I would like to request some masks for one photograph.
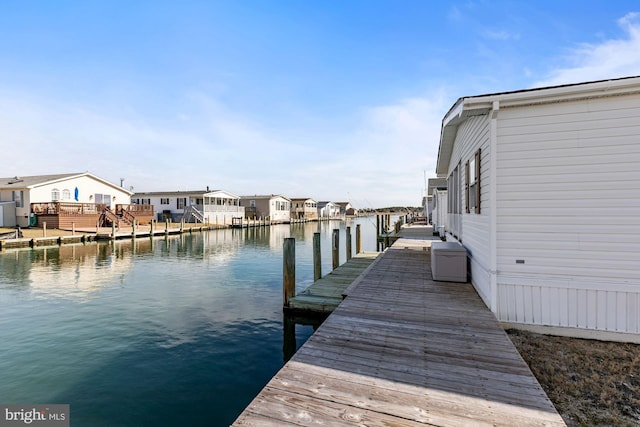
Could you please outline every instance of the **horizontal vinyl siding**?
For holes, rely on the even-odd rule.
[[[636,333],[640,330],[640,96],[627,96],[577,102],[500,110],[498,122],[497,182],[498,266],[498,317],[503,321]]]
[[[480,295],[488,306],[490,303],[490,283],[489,272],[490,268],[489,235],[489,183],[491,178],[490,174],[489,119],[487,115],[471,117],[459,126],[450,165],[451,172],[460,161],[461,173],[460,186],[461,214],[457,216],[458,224],[457,235],[468,252],[471,280]],[[465,163],[473,158],[478,149],[481,149],[481,175],[480,184],[481,214],[466,213],[465,186]],[[451,197],[452,192],[448,190],[448,197]],[[449,226],[453,225],[449,221]]]

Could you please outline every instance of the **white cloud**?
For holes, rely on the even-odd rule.
[[[552,71],[547,78],[533,86],[545,86],[597,80],[640,75],[640,13],[632,12],[618,20],[618,24],[625,33],[625,37],[621,39],[606,40],[597,44],[583,44],[572,50],[566,59],[568,65]]]
[[[512,33],[505,30],[485,30],[480,34],[485,38],[493,40],[503,41],[514,40],[519,40],[521,36],[517,33]]]

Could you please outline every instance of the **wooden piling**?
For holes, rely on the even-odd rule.
[[[346,230],[346,260],[349,261],[352,257],[351,227],[347,225]]]
[[[151,220],[150,225],[150,238],[153,239],[154,233],[154,220]]]
[[[314,273],[314,282],[318,280],[322,277],[321,256],[321,247],[320,242],[321,236],[319,232],[315,232],[313,236],[313,251]]]
[[[357,224],[356,227],[356,254],[359,254],[361,251],[361,233],[360,224]]]
[[[285,238],[283,246],[283,304],[286,308],[289,304],[289,299],[295,296],[295,238]]]
[[[75,234],[75,222],[72,222],[72,236],[76,235]]]
[[[332,239],[332,268],[335,270],[339,265],[339,229],[335,229],[333,230]]]
[[[46,237],[47,225],[46,221],[44,222],[43,223],[43,237]]]
[[[132,222],[132,237],[134,237],[135,239],[136,233],[136,222],[134,219]]]
[[[114,241],[116,237],[115,225],[115,222],[112,222],[112,228],[111,237]]]

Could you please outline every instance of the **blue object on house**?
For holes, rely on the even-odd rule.
[[[75,187],[74,194],[75,201],[79,201],[79,191],[78,187]]]

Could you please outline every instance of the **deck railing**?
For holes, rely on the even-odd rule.
[[[31,212],[40,215],[55,215],[64,216],[79,215],[100,214],[106,206],[105,204],[86,203],[64,202],[49,202],[45,203],[31,203]]]

